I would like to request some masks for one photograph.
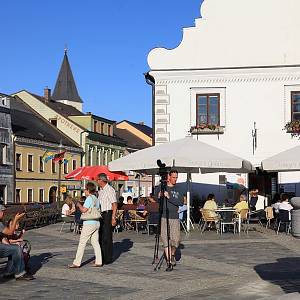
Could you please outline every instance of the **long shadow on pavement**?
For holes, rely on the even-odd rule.
[[[53,256],[57,256],[49,252],[48,253],[44,253],[37,255],[31,256],[29,262],[29,266],[30,274],[34,275],[43,265],[43,264],[47,263],[49,259],[55,257]]]
[[[263,280],[271,282],[273,284],[280,286],[285,293],[289,293],[296,292],[300,293],[300,257],[289,257],[285,258],[281,258],[277,259],[277,262],[257,265],[253,268]]]
[[[133,245],[133,241],[127,238],[119,242],[114,242],[113,247],[113,261],[115,261],[124,253],[130,251]]]

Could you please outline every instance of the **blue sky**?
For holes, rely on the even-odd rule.
[[[145,82],[143,74],[149,70],[147,63],[147,54],[152,48],[159,47],[174,48],[179,44],[182,38],[182,28],[194,26],[194,19],[200,16],[200,5],[203,0],[154,0],[150,1],[142,0],[90,0],[82,1],[60,0],[43,1],[29,0],[17,0],[13,1],[1,1],[0,8],[1,14],[0,87],[0,92],[9,94],[24,89],[42,96],[44,87],[47,86],[53,90],[62,60],[65,46],[67,44],[69,58],[79,93],[84,102],[84,111],[90,111],[100,116],[118,121],[126,119],[136,122],[144,121],[151,126],[151,88]]]

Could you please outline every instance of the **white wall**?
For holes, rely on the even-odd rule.
[[[300,89],[300,20],[298,14],[300,7],[300,0],[205,0],[201,9],[203,19],[197,19],[194,27],[184,29],[183,40],[177,48],[169,50],[160,48],[152,49],[148,56],[148,62],[151,69],[150,74],[155,78],[155,143],[159,144],[186,136],[191,126],[196,125],[196,93],[220,93],[221,97],[220,113],[221,124],[224,128],[224,134],[216,135],[199,135],[195,138],[244,158],[259,166],[262,160],[299,144],[299,140],[282,130],[291,117],[291,108],[290,91]],[[193,180],[206,184],[218,184],[219,173],[207,175],[193,175]],[[291,174],[285,173],[279,174],[279,183],[290,182],[299,182],[299,172]],[[256,121],[257,135],[257,148],[253,155],[253,144],[252,132]]]

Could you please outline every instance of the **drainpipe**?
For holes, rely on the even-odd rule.
[[[154,77],[147,72],[148,73],[144,73],[145,79],[147,84],[151,85],[152,89],[152,146],[156,145],[155,144],[155,81]],[[152,193],[154,193],[155,179],[155,175],[152,175]]]

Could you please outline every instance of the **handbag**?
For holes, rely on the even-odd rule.
[[[101,218],[101,211],[99,207],[99,209],[95,206],[95,202],[96,200],[94,198],[97,198],[93,195],[90,196],[94,199],[93,200],[92,207],[91,207],[84,213],[82,213],[80,219],[84,221],[87,220],[99,220],[97,219]]]

